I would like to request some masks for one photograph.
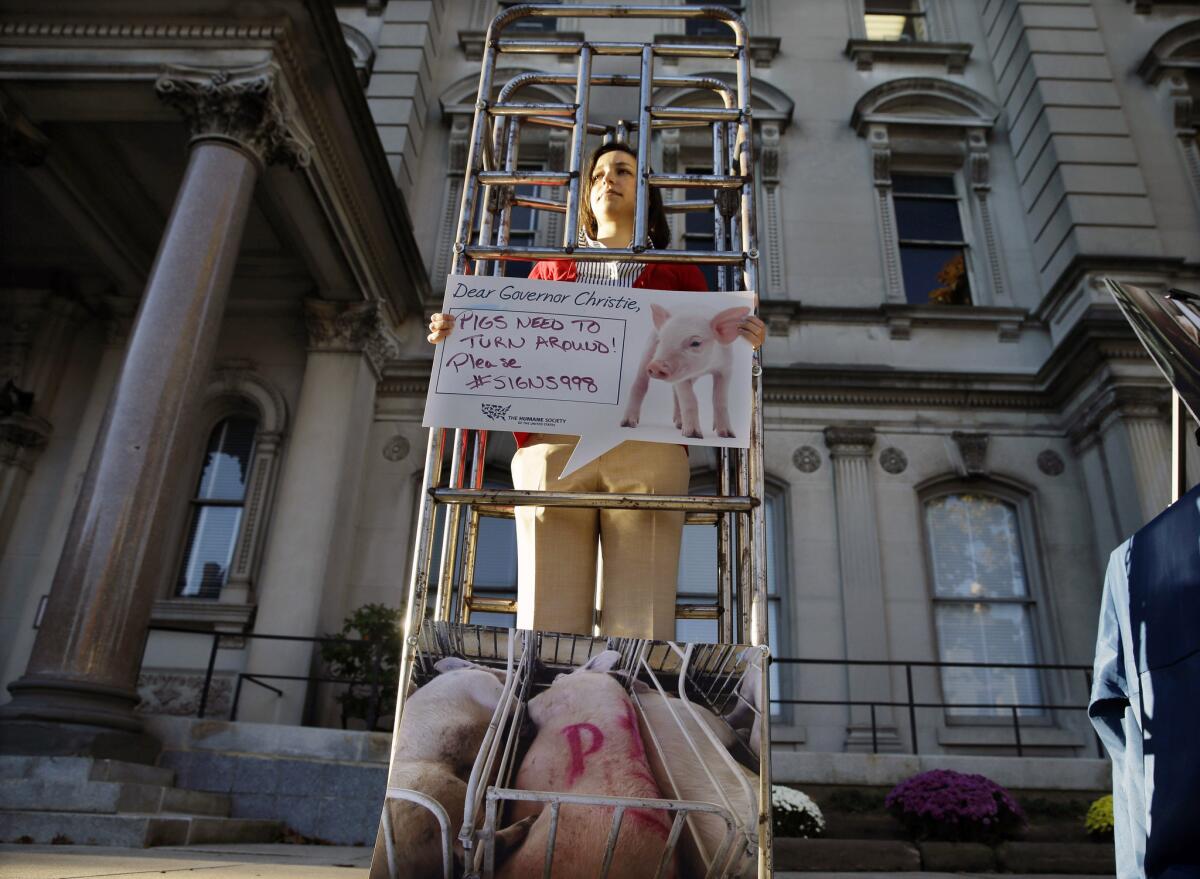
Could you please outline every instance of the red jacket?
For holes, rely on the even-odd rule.
[[[702,272],[692,263],[652,263],[646,265],[633,284],[634,288],[670,291],[708,292],[707,282]],[[529,275],[529,279],[575,282],[577,277],[577,266],[575,260],[546,260],[536,263]],[[517,448],[523,447],[531,434],[526,432],[514,432]]]

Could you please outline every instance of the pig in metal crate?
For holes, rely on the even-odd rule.
[[[422,629],[414,660],[413,691],[395,742],[381,832],[387,877],[425,876],[507,877],[528,876],[748,877],[758,875],[760,798],[769,796],[769,781],[760,758],[766,649],[728,644],[691,644],[569,635],[427,621]],[[442,802],[462,803],[462,824],[456,824]],[[439,773],[445,785],[430,784]]]

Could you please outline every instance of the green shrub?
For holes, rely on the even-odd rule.
[[[326,634],[327,638],[341,637],[355,640],[348,642],[326,642],[321,645],[321,657],[333,677],[349,681],[348,689],[337,697],[342,709],[343,728],[349,718],[363,718],[369,731],[375,729],[381,717],[394,711],[399,678],[399,662],[401,650],[401,611],[382,604],[365,604],[345,618],[340,634]]]
[[[1114,830],[1113,795],[1106,795],[1094,801],[1088,809],[1084,822],[1085,828],[1090,835],[1098,839],[1109,839],[1113,837]]]

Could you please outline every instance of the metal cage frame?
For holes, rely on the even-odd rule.
[[[505,29],[522,18],[561,16],[565,10],[560,4],[529,4],[503,9],[487,27],[450,273],[502,274],[505,260],[557,259],[705,264],[718,266],[718,289],[757,291],[758,267],[748,29],[739,16],[726,6],[675,6],[571,5],[571,17],[619,19],[712,19],[729,27],[733,41],[719,44],[666,44],[506,36]],[[685,511],[689,523],[715,524],[718,530],[716,603],[677,605],[677,618],[716,619],[721,644],[748,643],[763,649],[761,706],[768,704],[767,621],[761,355],[754,352],[750,448],[718,450],[717,496],[584,493],[482,489],[488,431],[438,428],[429,431],[406,608],[394,737],[399,733],[408,686],[419,658],[422,627],[429,609],[434,620],[469,622],[472,611],[514,612],[517,602],[473,596],[474,560],[480,516],[507,516],[519,505]],[[636,149],[637,171],[634,240],[629,248],[576,250],[581,184],[588,134],[625,141]],[[650,188],[712,189],[713,198],[665,202],[667,212],[713,211],[714,245],[712,251],[654,250],[646,245]],[[657,129],[712,126],[712,174],[652,173],[649,164],[652,132]],[[519,171],[520,130],[531,123],[570,131],[567,171]],[[561,247],[516,247],[509,244],[512,206],[564,214]],[[495,70],[501,54],[575,55],[575,74],[525,72],[503,85],[493,100]],[[638,119],[603,125],[588,121],[590,91],[596,86],[638,88]],[[760,737],[758,876],[771,876],[769,723],[762,722]],[[655,72],[656,58],[726,59],[734,64],[735,84],[713,76],[663,75]],[[656,106],[651,102],[655,86],[683,86],[712,91],[720,100],[720,107]],[[575,85],[574,102],[516,101],[521,89],[538,84]],[[606,55],[638,57],[640,74],[593,74],[593,59]],[[515,194],[523,183],[566,190],[563,201]],[[441,547],[435,546],[438,507],[446,507]],[[429,594],[435,553],[439,561],[437,587],[431,603]],[[489,809],[497,796],[524,797],[524,791],[491,791]],[[450,456],[449,478],[442,482],[448,441]],[[602,609],[592,628],[596,634],[602,626]]]

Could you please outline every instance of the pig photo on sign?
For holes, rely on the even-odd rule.
[[[673,395],[673,424],[688,438],[703,438],[700,407],[695,386],[699,379],[711,375],[712,420],[711,429],[718,437],[735,438],[729,414],[729,389],[733,361],[732,346],[739,337],[739,324],[751,311],[750,307],[736,306],[712,314],[688,305],[671,311],[658,304],[651,304],[655,330],[640,361],[621,423],[621,427],[636,428],[642,419],[643,409],[653,379],[670,385]],[[665,412],[647,416],[647,423],[666,423]]]

